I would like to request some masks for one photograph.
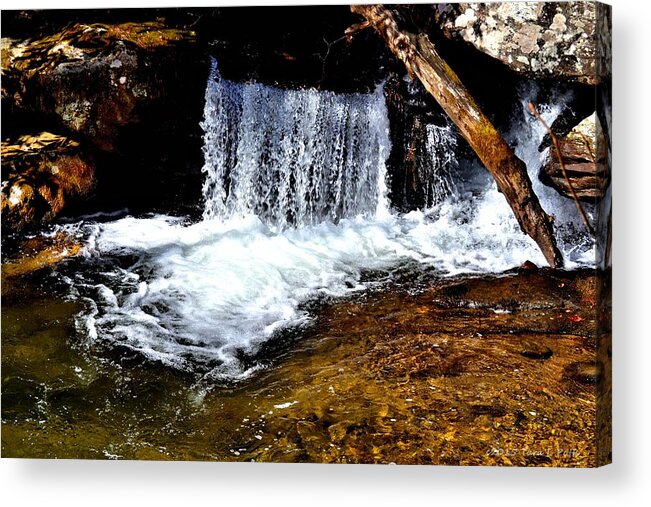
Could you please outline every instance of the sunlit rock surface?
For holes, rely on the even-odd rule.
[[[587,84],[597,84],[598,30],[609,30],[609,23],[596,27],[597,11],[596,2],[498,2],[494,3],[470,3],[450,4],[442,22],[443,28],[452,36],[458,36],[481,51],[501,61],[520,73],[537,77],[563,77]]]
[[[25,230],[50,221],[59,215],[69,204],[87,197],[95,186],[95,165],[92,157],[75,140],[47,132],[42,132],[35,135],[24,135],[15,140],[2,143],[2,186],[1,203],[3,228],[10,231]]]
[[[42,39],[21,41],[4,39],[2,51],[3,99],[13,101],[14,107],[53,116],[62,127],[86,137],[102,150],[115,149],[115,138],[120,128],[139,121],[139,110],[162,101],[165,97],[165,76],[176,75],[175,66],[183,61],[183,52],[178,48],[191,44],[195,38],[193,32],[169,28],[157,22],[112,24],[77,24]]]
[[[9,279],[33,274],[44,269],[53,267],[63,260],[78,255],[83,246],[71,236],[63,232],[59,232],[51,235],[30,237],[20,242],[17,255],[13,255],[2,266],[2,279],[3,297],[6,289],[5,281],[10,288],[12,284]]]

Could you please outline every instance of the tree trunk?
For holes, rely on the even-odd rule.
[[[388,47],[405,65],[410,75],[418,78],[456,125],[497,183],[498,188],[508,201],[523,231],[535,240],[551,267],[563,267],[563,258],[556,244],[552,220],[542,208],[534,192],[524,163],[518,159],[499,133],[481,110],[455,73],[440,56],[433,45],[425,34],[413,34],[400,30],[391,12],[382,5],[352,5],[352,12],[362,15],[384,39]]]

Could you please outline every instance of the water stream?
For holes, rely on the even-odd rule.
[[[189,224],[182,218],[158,215],[146,218],[129,217],[102,224],[85,225],[87,268],[66,275],[73,295],[90,309],[80,314],[77,324],[90,343],[125,348],[178,370],[191,372],[212,383],[246,378],[265,364],[255,358],[261,345],[311,321],[305,304],[321,297],[336,297],[371,288],[376,281],[364,273],[382,273],[409,262],[444,276],[466,273],[498,273],[528,261],[545,264],[535,243],[521,232],[506,201],[492,183],[457,188],[450,185],[449,171],[483,172],[482,167],[459,167],[453,149],[456,143],[452,127],[428,126],[428,143],[432,169],[426,176],[429,208],[404,214],[392,213],[387,197],[387,172],[385,162],[390,150],[389,127],[382,86],[369,94],[342,94],[313,90],[283,90],[257,83],[239,84],[222,79],[215,62],[207,86],[203,128],[205,132],[204,216],[201,222]],[[544,207],[555,216],[569,268],[593,263],[593,245],[581,237],[572,202],[535,182]],[[527,163],[534,182],[543,156],[537,149],[545,132],[525,111],[531,90],[523,99],[521,116],[516,115],[518,155]],[[543,113],[550,121],[561,109],[542,106]]]
[[[595,388],[564,377],[565,368],[594,359],[594,307],[590,306],[589,274],[566,273],[493,277],[528,260],[545,264],[536,244],[520,231],[510,208],[480,165],[458,158],[454,126],[429,125],[419,178],[425,182],[425,208],[398,214],[388,198],[390,135],[382,85],[369,94],[341,94],[312,90],[282,90],[261,84],[228,82],[221,77],[215,64],[206,87],[203,206],[203,220],[163,215],[117,217],[109,214],[86,217],[60,227],[83,243],[82,254],[48,270],[3,283],[2,328],[2,453],[10,457],[40,457],[473,464],[586,464],[594,454],[581,400],[593,400]],[[536,99],[536,88],[523,88],[508,139],[526,163],[543,207],[552,214],[568,268],[594,265],[594,245],[583,231],[572,202],[539,183],[536,177],[546,153],[537,151],[545,131],[527,112],[526,102]],[[510,456],[510,463],[488,452],[487,441],[520,448],[531,441],[546,442],[542,457]],[[522,357],[520,340],[554,348],[553,360],[541,361]],[[558,115],[568,97],[559,96],[555,106],[538,105],[548,122]],[[575,455],[559,455],[554,449],[579,449]],[[550,435],[561,424],[570,429]]]

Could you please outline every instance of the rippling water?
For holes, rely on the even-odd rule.
[[[171,367],[219,381],[245,378],[262,365],[254,359],[261,345],[286,329],[310,323],[310,315],[303,304],[321,296],[339,296],[373,286],[374,280],[363,273],[385,270],[412,261],[443,276],[465,273],[497,273],[525,262],[546,263],[534,242],[522,233],[506,201],[493,184],[472,188],[454,188],[447,184],[430,184],[427,189],[432,208],[400,215],[391,213],[387,193],[385,161],[390,149],[388,120],[382,87],[369,94],[337,94],[312,90],[282,90],[259,84],[236,84],[222,79],[215,63],[207,86],[205,114],[204,219],[192,225],[177,217],[124,218],[99,225],[74,226],[87,238],[85,267],[68,276],[72,294],[84,301],[89,309],[78,317],[79,327],[92,343],[124,347]],[[581,234],[573,203],[535,181],[544,155],[537,150],[545,130],[525,112],[532,91],[523,95],[522,112],[516,112],[517,154],[526,162],[544,206],[555,218],[568,268],[592,264],[594,255],[591,240]],[[446,176],[451,171],[484,172],[480,167],[461,168],[452,151],[456,143],[452,128],[429,126],[429,141],[432,169],[429,179]],[[558,114],[561,106],[541,106],[548,121]]]
[[[534,242],[522,233],[506,201],[479,165],[457,159],[454,127],[427,125],[427,164],[420,164],[428,208],[401,214],[393,212],[387,194],[388,122],[382,87],[369,94],[336,94],[312,90],[288,91],[257,84],[237,84],[222,79],[215,64],[206,89],[204,216],[199,223],[173,216],[92,216],[61,227],[84,242],[82,254],[59,266],[45,279],[42,271],[3,286],[2,420],[4,456],[42,457],[472,464],[557,464],[563,466],[591,463],[594,428],[586,423],[586,411],[594,407],[594,388],[564,376],[565,369],[594,360],[594,306],[590,306],[589,275],[554,273],[508,277],[465,277],[457,275],[500,273],[530,260],[542,266],[545,260]],[[583,230],[572,201],[543,186],[536,177],[546,153],[537,152],[545,130],[526,112],[536,90],[523,88],[521,108],[515,112],[510,140],[527,166],[543,207],[555,216],[556,232],[569,269],[594,265],[594,246]],[[510,456],[510,462],[486,453],[487,431],[506,447],[532,441],[543,444],[541,456]],[[522,345],[554,348],[554,359],[545,362],[522,357]],[[563,96],[555,106],[537,105],[549,123],[562,110]],[[576,455],[559,455],[552,447],[579,449]],[[575,428],[550,437],[549,428]]]

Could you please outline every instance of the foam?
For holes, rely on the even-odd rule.
[[[357,94],[339,95],[311,90],[285,92],[260,85],[239,85],[222,80],[214,67],[207,89],[206,117],[205,212],[203,221],[187,226],[182,219],[161,215],[145,218],[129,217],[84,227],[92,272],[81,272],[70,282],[78,295],[88,301],[90,309],[78,318],[89,340],[112,347],[122,346],[174,368],[200,374],[216,380],[245,378],[263,365],[254,358],[263,343],[282,336],[285,329],[309,323],[311,317],[301,305],[319,296],[339,296],[366,289],[375,282],[362,275],[367,270],[386,270],[411,261],[446,277],[464,273],[500,273],[529,260],[542,266],[546,263],[536,244],[521,231],[506,201],[493,184],[469,192],[448,186],[429,188],[435,207],[399,215],[390,213],[386,197],[385,162],[389,149],[386,109],[381,89],[365,96]],[[537,182],[537,173],[546,155],[536,150],[545,132],[526,111],[527,96],[515,121],[518,155],[527,163],[534,186],[546,210],[554,214],[568,269],[594,263],[594,245],[580,233],[573,203]],[[454,147],[451,130],[432,130],[429,142]],[[432,146],[432,162],[438,156],[451,168],[450,150]],[[541,108],[549,122],[560,110],[558,106]],[[266,178],[268,185],[284,188],[276,195],[260,182]],[[345,190],[339,184],[343,176],[356,183]],[[265,121],[266,136],[250,131]],[[295,107],[307,114],[308,120],[288,113]],[[340,199],[335,207],[327,205],[328,194]],[[270,152],[269,136],[281,150]],[[318,184],[309,181],[309,175],[319,174]],[[355,121],[344,121],[346,115],[354,115]],[[332,116],[338,121],[317,121]],[[469,171],[485,171],[481,168],[465,168]]]

